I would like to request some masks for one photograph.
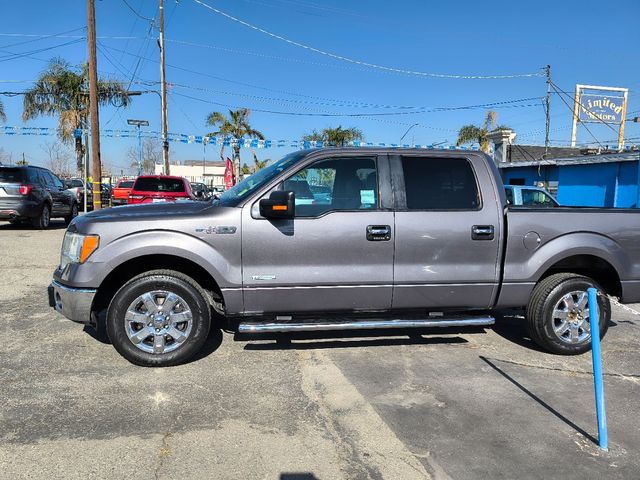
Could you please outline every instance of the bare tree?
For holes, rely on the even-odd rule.
[[[65,147],[61,142],[52,141],[40,145],[41,150],[47,155],[46,167],[57,175],[63,177],[70,177],[75,169],[75,165],[72,164],[72,157],[68,147]]]
[[[11,164],[12,162],[12,154],[8,153],[2,148],[0,146],[0,165],[5,164]]]
[[[155,173],[155,164],[162,162],[162,145],[159,139],[153,138],[145,138],[142,142],[142,174],[151,174]],[[130,169],[137,174],[139,170],[139,151],[138,147],[130,147],[127,153],[127,157],[130,162]]]

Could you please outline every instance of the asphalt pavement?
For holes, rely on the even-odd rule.
[[[58,260],[64,225],[54,222],[50,230],[40,231],[0,223],[0,478],[217,479],[481,479],[630,479],[640,478],[640,352],[640,315],[614,306],[613,323],[602,345],[610,452],[598,450],[590,354],[573,357],[554,356],[541,351],[527,338],[519,312],[502,312],[492,329],[392,331],[381,337],[368,333],[297,335],[236,341],[230,333],[212,332],[203,353],[187,365],[159,370],[132,366],[90,329],[68,321],[48,307],[46,289]]]

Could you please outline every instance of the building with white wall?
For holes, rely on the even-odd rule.
[[[204,162],[201,160],[187,160],[182,164],[170,166],[170,174],[187,178],[191,182],[197,182],[204,183],[209,186],[224,187],[224,183],[225,163],[220,161],[208,161]],[[163,168],[162,164],[155,164],[155,174],[162,174]]]

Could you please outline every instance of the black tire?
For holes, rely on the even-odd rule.
[[[536,285],[530,297],[526,310],[527,327],[532,340],[546,350],[556,354],[565,355],[575,355],[585,353],[591,349],[591,336],[582,329],[579,337],[586,336],[581,340],[571,344],[569,338],[571,332],[566,332],[562,335],[556,334],[553,327],[562,321],[554,316],[554,310],[565,296],[573,292],[586,292],[588,288],[594,287],[599,291],[598,302],[600,317],[600,339],[605,336],[611,316],[610,302],[603,289],[591,278],[571,273],[558,273],[545,278]]]
[[[67,225],[71,223],[71,222],[78,214],[78,204],[75,202],[73,202],[71,208],[70,214],[69,215],[64,217],[64,220]]]
[[[186,362],[202,348],[208,336],[211,323],[211,316],[210,307],[205,293],[193,279],[181,273],[169,270],[157,270],[145,273],[133,278],[120,288],[113,298],[109,306],[107,316],[107,332],[112,343],[118,352],[133,364],[152,367],[163,367],[176,365]],[[148,342],[151,337],[156,338],[155,334],[150,335],[146,340],[139,342],[141,347],[136,346],[127,334],[128,324],[125,318],[126,313],[130,306],[143,294],[158,291],[167,291],[179,296],[185,303],[184,307],[188,308],[192,316],[192,324],[191,329],[183,343],[176,345],[170,335],[163,337],[169,340],[168,346],[177,345],[176,349],[165,353],[156,353],[144,351],[140,348],[149,348]]]
[[[39,229],[46,229],[49,227],[50,223],[51,210],[48,203],[44,203],[40,215],[31,219],[31,223],[34,228]]]

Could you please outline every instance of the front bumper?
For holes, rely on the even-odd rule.
[[[93,289],[76,288],[68,287],[54,280],[48,287],[49,305],[69,319],[80,323],[89,324],[91,321],[91,309],[94,297],[95,297],[97,290]]]

